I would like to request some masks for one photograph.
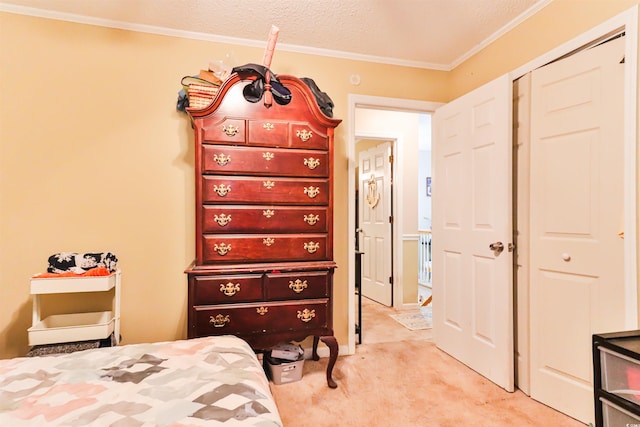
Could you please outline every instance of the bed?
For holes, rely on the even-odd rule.
[[[88,425],[111,426],[283,426],[261,364],[247,342],[233,336],[219,336],[177,341],[99,348],[52,356],[28,357],[0,360],[0,426],[84,426]]]

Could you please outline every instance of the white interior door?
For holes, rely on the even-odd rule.
[[[392,240],[391,231],[392,225],[390,221],[392,204],[391,199],[391,142],[386,142],[364,151],[359,154],[359,226],[361,230],[359,248],[363,252],[361,277],[362,295],[387,306],[392,306]]]
[[[623,142],[624,38],[621,37],[533,71],[531,78],[531,269],[530,285],[531,291],[531,397],[586,423],[594,421],[591,339],[593,333],[619,331],[625,328],[624,258],[623,237]]]
[[[514,390],[513,306],[512,253],[510,249],[512,234],[512,171],[511,142],[512,82],[506,75],[438,109],[434,115],[433,164],[433,304],[434,338],[437,346],[508,391]],[[503,245],[503,251],[490,249],[490,244]]]

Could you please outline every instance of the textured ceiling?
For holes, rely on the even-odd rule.
[[[311,51],[316,53],[436,69],[450,69],[522,18],[548,4],[551,0],[55,0],[0,0],[0,10],[101,25],[138,24],[154,27],[146,30],[166,29],[188,31],[191,37],[223,36],[234,38],[226,41],[234,43],[265,46],[272,24],[280,29],[276,50]]]

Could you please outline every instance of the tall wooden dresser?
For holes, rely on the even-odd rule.
[[[282,75],[277,78],[291,93],[291,101],[286,105],[273,104],[268,108],[261,100],[255,103],[245,100],[243,90],[255,77],[244,78],[234,73],[222,85],[212,104],[204,109],[188,109],[195,132],[196,259],[186,271],[188,278],[188,338],[228,334],[242,337],[257,351],[265,351],[282,342],[299,341],[313,335],[313,359],[318,360],[317,348],[319,339],[329,347],[330,355],[327,370],[328,387],[335,388],[332,371],[338,355],[338,345],[333,332],[332,304],[334,263],[333,258],[333,155],[334,129],[342,121],[324,116],[307,84],[295,77]]]

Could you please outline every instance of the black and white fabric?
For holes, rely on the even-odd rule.
[[[52,273],[61,273],[72,272],[78,274],[82,274],[97,267],[103,267],[112,272],[116,272],[118,260],[116,256],[110,252],[84,253],[66,252],[62,252],[51,255],[48,259],[48,267],[47,272]]]

